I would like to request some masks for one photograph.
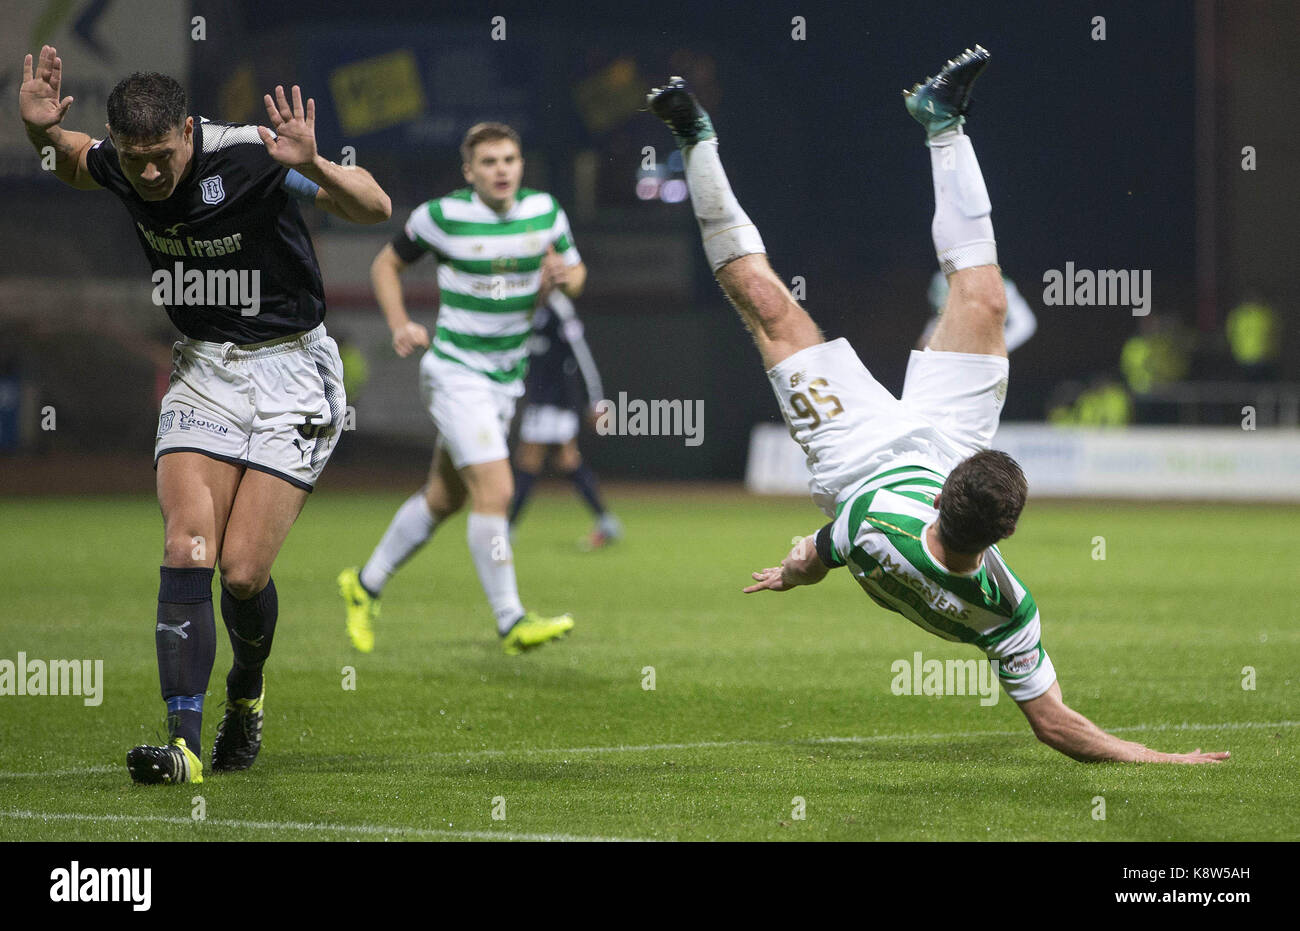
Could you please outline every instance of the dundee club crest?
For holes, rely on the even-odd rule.
[[[202,199],[205,203],[214,205],[219,203],[224,200],[225,194],[223,185],[220,175],[211,176],[200,181]]]

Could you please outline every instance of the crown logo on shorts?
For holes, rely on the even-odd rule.
[[[797,387],[805,377],[805,372],[799,371],[792,374],[789,381],[791,388]]]

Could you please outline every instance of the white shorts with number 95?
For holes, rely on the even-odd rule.
[[[871,375],[847,341],[842,338],[801,350],[769,370],[768,375],[790,432],[807,456],[812,497],[828,516],[863,481],[894,463],[924,465],[946,474],[962,460],[989,446],[997,427],[1007,388],[1008,360],[1000,356],[936,351],[912,351],[901,399],[896,398]]]

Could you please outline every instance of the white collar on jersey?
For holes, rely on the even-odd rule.
[[[501,222],[505,222],[513,219],[520,206],[522,199],[516,195],[516,197],[510,208],[503,214],[496,211],[486,204],[479,196],[476,190],[471,190],[471,202],[481,208],[487,213]]]
[[[927,540],[929,528],[938,522],[937,520],[923,526],[920,538],[925,555],[937,566],[946,573],[955,577],[969,578],[976,576],[983,566],[983,557],[974,570],[967,572],[957,572],[950,569],[936,558],[929,548]]]

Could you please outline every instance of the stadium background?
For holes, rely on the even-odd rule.
[[[1292,2],[621,4],[242,0],[0,0],[0,65],[9,105],[0,136],[0,660],[102,658],[102,705],[72,695],[0,694],[0,847],[7,840],[523,839],[1292,840],[1300,836],[1296,696],[1300,649],[1293,556],[1300,527],[1299,493],[1295,153],[1298,6]],[[122,752],[161,732],[153,626],[161,532],[149,459],[173,330],[149,298],[148,268],[126,214],[109,194],[73,192],[44,174],[22,131],[14,98],[22,55],[52,40],[64,57],[73,128],[101,133],[106,93],[126,71],[153,67],[185,78],[196,114],[260,121],[260,92],[296,81],[317,99],[320,149],[338,159],[347,145],[395,198],[391,224],[352,229],[308,209],[330,301],[328,324],[350,357],[357,418],[274,566],[282,612],[269,673],[265,747],[249,772],[205,781],[206,821],[195,820],[192,794],[131,787]],[[1004,551],[1044,609],[1044,636],[1070,704],[1113,732],[1163,750],[1231,750],[1221,767],[1076,766],[1035,741],[1015,705],[959,695],[900,695],[892,686],[896,662],[977,656],[874,608],[843,574],[809,593],[741,596],[742,583],[818,524],[755,353],[707,271],[688,202],[675,202],[669,133],[639,110],[645,88],[676,72],[691,78],[717,119],[726,167],[785,279],[803,278],[806,304],[830,336],[846,336],[893,391],[929,311],[931,182],[919,128],[904,114],[898,91],[976,40],[994,52],[972,118],[1005,268],[1037,311],[1039,331],[1015,356],[1003,438],[1030,430],[1031,503]],[[554,482],[531,502],[513,546],[526,603],[577,618],[572,638],[518,660],[500,654],[457,515],[386,590],[375,652],[361,656],[347,641],[334,577],[365,557],[427,465],[431,429],[416,392],[415,360],[397,360],[367,287],[367,264],[416,203],[461,184],[456,143],[471,122],[504,118],[523,130],[528,185],[554,190],[566,207],[592,277],[579,306],[609,395],[705,401],[704,443],[688,448],[681,437],[583,436],[628,534],[616,547],[580,552],[590,519],[567,487]],[[1151,270],[1155,299],[1148,319],[1120,307],[1043,307],[1042,275],[1065,267]],[[1224,339],[1229,315],[1246,300],[1271,308],[1279,324],[1260,360],[1242,365]],[[1136,481],[1138,500],[1050,500],[1044,482],[1069,479],[1086,437],[1095,471],[1081,478]],[[741,486],[755,425],[776,429],[769,478],[791,497],[757,499]],[[1119,406],[1080,391],[1128,382],[1120,362],[1136,344],[1140,377],[1160,361],[1167,382]],[[435,295],[427,262],[406,279],[417,319],[430,323]],[[1264,503],[1162,502],[1181,475],[1192,498],[1252,493]],[[230,648],[221,632],[207,707],[217,709]],[[44,875],[9,885],[45,897]],[[665,174],[642,178],[646,145]],[[1240,429],[1243,406],[1257,407],[1258,430]],[[158,872],[154,890],[191,888]],[[1059,847],[1037,861],[1062,874]],[[508,821],[491,814],[495,798],[509,798]]]
[[[6,93],[12,98],[22,53],[58,37],[68,92],[77,97],[68,125],[96,133],[108,88],[126,71],[150,66],[179,73],[192,93],[192,112],[227,120],[264,120],[259,94],[279,82],[298,82],[317,99],[319,148],[338,160],[349,146],[394,197],[392,222],[360,231],[308,210],[328,290],[330,331],[347,345],[358,421],[326,477],[386,485],[395,471],[413,475],[426,463],[431,429],[415,391],[415,361],[394,359],[367,281],[368,262],[419,201],[461,185],[456,144],[470,123],[501,118],[523,132],[527,185],[552,190],[566,207],[592,275],[579,308],[609,396],[705,400],[704,444],[688,448],[678,437],[586,437],[588,458],[611,479],[741,479],[752,425],[777,419],[762,372],[704,263],[689,205],[674,199],[672,149],[661,125],[639,110],[644,89],[672,72],[687,75],[715,114],[732,183],[762,231],[780,275],[804,278],[807,305],[829,336],[847,336],[885,385],[899,390],[908,350],[925,322],[933,258],[928,231],[933,195],[917,135],[897,96],[943,50],[978,40],[995,51],[972,129],[992,195],[1003,266],[1038,313],[1038,334],[1016,354],[1005,420],[1040,421],[1103,382],[1127,385],[1120,359],[1131,337],[1172,334],[1184,368],[1131,408],[1137,422],[1234,423],[1258,395],[1260,429],[1296,417],[1298,288],[1292,265],[1300,202],[1284,156],[1300,107],[1293,94],[1260,93],[1297,68],[1287,50],[1300,29],[1298,8],[1286,3],[932,4],[923,16],[880,5],[668,4],[613,10],[562,0],[544,5],[385,2],[382,16],[350,2],[108,3],[5,4]],[[72,193],[40,170],[13,111],[0,130],[0,333],[0,465],[10,492],[149,487],[148,459],[172,330],[148,296],[147,268],[126,215],[109,195]],[[1152,270],[1153,314],[1137,319],[1125,307],[1043,307],[1042,274],[1071,262],[1078,268]],[[1247,300],[1265,303],[1275,316],[1271,361],[1242,366],[1224,338],[1229,310]],[[406,279],[416,317],[429,324],[436,295],[429,262]],[[1106,17],[1105,41],[1091,39],[1093,16]],[[805,17],[807,40],[792,40],[794,15]],[[1244,145],[1257,150],[1256,169],[1241,170]],[[204,17],[204,39],[191,39],[193,15]],[[654,148],[656,172],[642,170],[646,145]]]

